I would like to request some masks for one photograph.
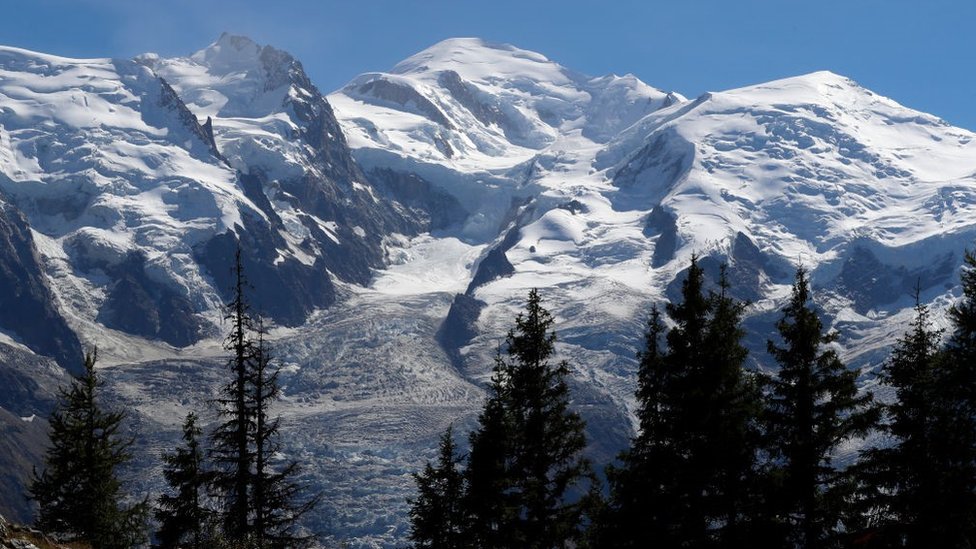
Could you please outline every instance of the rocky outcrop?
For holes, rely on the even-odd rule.
[[[294,257],[278,257],[279,242],[274,241],[281,236],[261,221],[249,216],[243,216],[244,227],[237,227],[237,231],[220,234],[197,247],[195,251],[196,259],[210,274],[219,293],[227,302],[232,297],[234,288],[232,268],[238,246],[242,251],[243,268],[249,283],[253,290],[251,294],[251,306],[256,313],[269,318],[282,325],[293,326],[302,324],[310,312],[317,308],[329,307],[335,300],[335,291],[324,255],[319,257],[310,264],[303,263]]]
[[[209,116],[205,125],[201,125],[197,119],[180,98],[175,90],[167,83],[165,79],[159,78],[160,86],[160,94],[157,105],[173,112],[185,130],[189,132],[197,139],[208,148],[210,154],[219,160],[224,160],[217,147],[212,130],[212,121]]]
[[[950,253],[925,267],[911,270],[901,266],[896,267],[883,263],[866,247],[854,243],[847,254],[835,283],[837,292],[851,300],[855,310],[862,314],[912,294],[917,286],[923,291],[951,280],[958,257]]]
[[[63,367],[73,372],[80,372],[82,362],[80,341],[63,317],[45,274],[26,218],[16,207],[0,198],[0,289],[0,326],[37,354],[52,357]]]
[[[690,169],[695,152],[694,145],[686,141],[673,130],[664,130],[659,133],[631,157],[613,176],[613,184],[618,187],[625,188],[641,187],[654,189],[662,195]]]
[[[22,418],[0,408],[0,462],[3,466],[0,470],[0,489],[4,495],[0,500],[0,514],[14,521],[23,523],[33,520],[33,508],[25,497],[33,467],[43,462],[43,449],[47,444],[47,422],[37,417]]]
[[[650,237],[657,236],[652,258],[652,267],[661,267],[673,259],[677,248],[678,240],[676,220],[675,216],[667,211],[659,205],[652,210],[645,223],[644,235]]]
[[[371,182],[386,195],[390,196],[403,206],[411,210],[414,218],[420,222],[422,230],[428,231],[444,229],[459,224],[466,219],[468,213],[454,196],[437,188],[421,177],[412,173],[400,172],[389,169],[373,169],[368,175]]]
[[[197,316],[193,306],[186,297],[178,293],[175,288],[152,279],[145,270],[146,258],[138,253],[131,253],[122,263],[112,266],[107,266],[105,270],[113,280],[108,287],[107,296],[96,319],[107,327],[152,339],[158,339],[178,347],[190,346],[199,339],[203,326]]]
[[[393,82],[384,78],[376,78],[359,85],[356,91],[361,94],[371,96],[377,99],[404,107],[408,105],[431,120],[448,129],[453,129],[453,126],[441,110],[411,87]]]
[[[467,345],[478,334],[477,321],[486,303],[466,294],[456,294],[448,313],[436,334],[437,340],[452,358],[456,365],[460,363],[460,349]]]
[[[50,536],[36,529],[9,522],[0,514],[0,548],[5,549],[90,549],[89,545],[82,542],[62,542],[54,536]]]

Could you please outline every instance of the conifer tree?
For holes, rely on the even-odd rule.
[[[223,533],[231,541],[243,541],[251,535],[250,513],[253,507],[250,490],[254,458],[254,453],[251,443],[254,430],[254,411],[249,397],[252,366],[255,356],[255,346],[251,336],[255,326],[246,297],[247,281],[243,271],[241,251],[238,247],[235,257],[233,298],[227,307],[225,318],[231,322],[231,331],[225,341],[225,349],[232,353],[229,363],[232,379],[222,388],[221,395],[216,401],[221,421],[212,434],[210,456],[215,468],[213,475],[214,487],[222,499]]]
[[[737,547],[752,537],[754,510],[758,430],[757,419],[762,406],[757,378],[743,368],[747,353],[741,342],[744,333],[740,325],[744,305],[730,297],[724,267],[717,292],[704,291],[704,273],[694,257],[682,286],[682,302],[667,304],[667,312],[675,326],[667,332],[667,350],[660,345],[665,329],[657,309],[653,309],[645,336],[645,349],[640,355],[637,392],[639,429],[630,449],[621,456],[621,467],[610,470],[611,500],[597,530],[598,544],[603,547],[646,547],[657,543],[666,546],[710,546]]]
[[[672,454],[665,459],[674,468],[666,472],[671,476],[668,489],[662,493],[672,503],[674,523],[667,526],[674,536],[674,541],[692,546],[702,546],[708,542],[709,520],[705,497],[709,489],[710,473],[704,467],[702,451],[707,448],[706,432],[703,428],[702,422],[707,404],[702,386],[704,369],[707,363],[706,344],[711,303],[704,291],[704,273],[694,257],[682,286],[682,302],[667,304],[666,310],[674,325],[667,335],[668,354],[666,359],[673,376],[673,385],[667,388],[668,424],[666,431],[670,436],[663,441]]]
[[[598,548],[635,549],[678,542],[673,528],[677,521],[674,515],[676,502],[670,497],[676,494],[671,483],[674,479],[670,472],[676,468],[675,456],[668,443],[674,438],[673,423],[670,413],[674,385],[677,373],[671,370],[662,344],[666,330],[658,307],[653,306],[644,336],[644,350],[639,353],[637,400],[638,431],[629,449],[621,454],[619,467],[610,466],[607,470],[610,493],[609,503],[600,514],[591,534],[593,545]]]
[[[85,355],[84,372],[68,389],[61,389],[58,405],[50,419],[51,446],[46,452],[44,470],[39,474],[35,471],[30,490],[30,497],[39,504],[38,527],[49,532],[65,533],[88,542],[96,549],[127,549],[145,541],[147,501],[125,507],[121,483],[117,477],[118,469],[132,459],[129,450],[133,441],[120,433],[125,414],[120,411],[106,411],[99,403],[99,390],[102,385],[95,370],[97,351]]]
[[[449,428],[440,438],[438,458],[436,464],[427,463],[422,473],[413,475],[417,486],[417,497],[409,500],[411,524],[410,538],[417,549],[461,549],[469,547],[465,532],[466,519],[463,504],[464,475],[459,467],[462,459],[457,453],[453,438],[453,429]]]
[[[557,335],[551,330],[553,320],[549,312],[542,307],[538,291],[533,289],[529,294],[525,313],[516,317],[516,326],[507,337],[507,359],[503,358],[498,365],[508,381],[507,402],[513,431],[514,451],[512,455],[510,476],[518,510],[517,531],[527,549],[545,549],[564,546],[577,537],[582,515],[581,504],[566,502],[567,491],[581,483],[590,472],[588,461],[580,456],[586,445],[583,420],[578,414],[569,410],[568,365],[564,360],[553,365],[550,361]]]
[[[302,486],[295,480],[299,470],[298,462],[292,461],[276,468],[272,461],[273,456],[281,451],[280,438],[280,418],[270,416],[271,405],[280,397],[281,392],[278,380],[280,369],[272,368],[270,352],[263,337],[264,327],[259,320],[257,343],[250,376],[251,383],[249,398],[254,416],[253,450],[254,456],[254,473],[251,484],[254,547],[261,549],[294,549],[311,546],[314,540],[312,536],[298,532],[298,521],[318,503],[318,497],[305,498],[302,493]]]
[[[935,542],[944,547],[976,547],[976,256],[967,250],[961,277],[963,295],[950,309],[950,333],[943,357],[936,363],[934,388],[936,415],[936,424],[931,442],[935,468],[938,472],[938,484],[935,489],[939,493],[937,506],[941,510]]]
[[[173,493],[160,495],[155,516],[160,525],[156,535],[160,549],[203,549],[212,546],[213,540],[211,536],[214,529],[213,519],[214,512],[208,504],[208,492],[209,479],[204,462],[204,452],[199,441],[202,431],[197,425],[197,415],[191,412],[186,417],[183,427],[183,446],[178,448],[172,453],[165,453],[162,458],[165,465],[163,474]]]
[[[908,331],[899,340],[881,371],[880,379],[895,390],[895,400],[883,408],[886,419],[879,428],[891,438],[890,444],[866,450],[857,469],[859,473],[863,514],[867,520],[867,531],[876,547],[919,547],[930,546],[949,547],[941,532],[949,529],[944,521],[954,510],[944,508],[942,480],[943,467],[932,443],[943,423],[939,421],[938,404],[941,397],[935,386],[936,370],[941,356],[940,345],[941,331],[932,329],[929,308],[920,301],[920,292],[915,290],[915,317]]]
[[[223,499],[223,535],[227,543],[266,549],[307,547],[314,542],[313,537],[299,532],[298,521],[318,503],[318,497],[304,498],[301,484],[296,480],[299,470],[298,463],[293,461],[278,466],[271,461],[280,450],[280,420],[271,416],[271,405],[280,397],[279,370],[272,367],[270,353],[264,339],[264,327],[261,319],[253,317],[245,294],[249,286],[243,271],[241,251],[238,247],[234,268],[235,279],[234,296],[228,307],[227,319],[231,321],[231,331],[225,342],[225,348],[232,353],[229,363],[232,379],[223,388],[221,397],[217,401],[223,422],[219,424],[212,435],[211,457],[217,467],[213,474],[214,485]]]
[[[747,371],[745,365],[748,353],[742,343],[745,333],[741,325],[745,304],[734,299],[729,294],[730,286],[723,265],[717,292],[710,292],[711,313],[706,334],[704,352],[705,361],[699,386],[706,404],[699,419],[703,431],[701,468],[709,475],[705,496],[712,541],[719,546],[733,548],[754,544],[761,512],[757,507],[759,492],[759,466],[757,462],[760,443],[759,419],[762,412],[761,377],[754,372]]]
[[[805,269],[799,268],[796,275],[790,300],[776,326],[784,346],[769,341],[767,348],[781,368],[777,377],[772,380],[767,402],[766,421],[770,445],[769,450],[776,463],[775,472],[779,485],[769,508],[789,532],[790,540],[783,540],[782,545],[808,549],[828,547],[835,543],[837,523],[844,514],[842,503],[847,498],[840,491],[847,483],[840,482],[840,473],[831,466],[831,454],[841,443],[870,431],[879,416],[869,394],[858,395],[855,372],[847,369],[830,345],[836,338],[836,333],[825,333],[820,319],[811,304],[809,281]]]
[[[473,493],[484,493],[486,506],[477,501],[469,510],[471,521],[484,537],[481,547],[543,549],[566,547],[579,537],[586,497],[569,502],[570,491],[581,488],[585,480],[591,479],[589,463],[580,455],[586,444],[583,419],[569,409],[568,366],[567,362],[551,363],[556,335],[550,330],[554,319],[543,307],[537,290],[531,290],[525,312],[517,315],[515,328],[510,331],[506,340],[506,356],[497,356],[489,401],[481,417],[481,427],[472,435],[467,502]]]
[[[489,397],[479,417],[479,427],[469,435],[470,449],[464,474],[465,486],[462,502],[466,519],[465,534],[472,546],[487,549],[499,549],[518,546],[513,540],[516,508],[510,488],[511,427],[503,401],[506,383],[502,372],[496,371],[493,376]]]

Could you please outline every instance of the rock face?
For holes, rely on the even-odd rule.
[[[51,328],[3,325],[33,349],[74,368],[81,348],[58,308],[71,310],[75,329],[105,328],[183,348],[219,332],[220,304],[228,295],[229,259],[239,245],[246,251],[245,265],[261,289],[254,301],[261,313],[282,326],[299,326],[312,311],[335,303],[334,280],[365,286],[384,263],[383,238],[392,233],[408,235],[458,222],[464,213],[448,195],[431,190],[421,179],[383,177],[382,185],[373,186],[352,157],[331,107],[290,54],[236,36],[227,35],[189,58],[165,60],[149,54],[134,60],[72,60],[10,48],[0,49],[0,68],[6,75],[0,89],[0,188],[6,195],[2,228],[11,260],[5,264],[14,301],[5,309],[12,319],[31,306],[39,311],[25,316]]]
[[[76,373],[82,368],[81,345],[78,338],[65,321],[46,276],[27,221],[18,208],[0,199],[0,286],[3,290],[0,294],[0,327],[16,337],[36,354],[54,357],[63,368]],[[0,400],[18,392],[10,390],[20,384],[6,385]]]
[[[223,35],[217,42],[190,57],[179,59],[143,58],[143,62],[165,77],[198,115],[206,115],[218,147],[231,166],[237,169],[244,193],[263,215],[244,216],[241,227],[247,235],[237,234],[243,248],[255,252],[247,260],[251,273],[270,290],[267,296],[258,295],[261,310],[277,322],[291,326],[301,324],[312,310],[331,305],[335,298],[330,275],[361,286],[369,282],[372,270],[383,266],[382,238],[393,232],[410,235],[427,228],[445,207],[429,195],[422,198],[381,176],[381,184],[374,186],[352,157],[329,103],[310,81],[299,62],[286,53],[269,46],[260,46],[243,37]],[[226,298],[226,263],[221,263],[236,246],[225,232],[197,245],[195,254]],[[398,192],[409,200],[408,206],[397,202]]]

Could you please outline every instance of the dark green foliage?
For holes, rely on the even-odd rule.
[[[607,507],[601,513],[591,535],[597,547],[622,549],[650,547],[655,543],[675,542],[676,510],[666,496],[673,493],[670,472],[677,468],[677,460],[668,443],[673,437],[670,413],[671,388],[676,376],[670,369],[661,344],[666,330],[656,305],[652,310],[645,334],[645,349],[639,355],[637,400],[638,432],[629,449],[620,455],[620,467],[609,467],[607,472],[611,494]]]
[[[580,505],[564,502],[568,489],[574,486],[589,473],[589,463],[579,456],[586,445],[583,419],[569,409],[569,390],[566,382],[569,372],[567,362],[549,363],[556,337],[550,329],[553,322],[551,315],[543,308],[537,290],[531,290],[525,312],[516,318],[516,326],[507,337],[508,358],[499,360],[497,367],[506,381],[506,393],[514,446],[509,473],[519,516],[518,530],[526,548],[540,548],[561,547],[575,537],[580,518]]]
[[[544,549],[567,546],[580,536],[586,498],[581,496],[569,501],[572,490],[583,491],[584,481],[592,478],[589,463],[580,456],[585,446],[584,423],[578,414],[569,410],[568,364],[564,362],[553,364],[550,359],[554,349],[555,335],[550,329],[554,319],[543,307],[537,291],[532,290],[524,313],[517,315],[515,328],[509,332],[506,342],[506,356],[497,356],[489,399],[481,416],[481,426],[471,436],[471,449],[467,474],[467,495],[474,544],[479,547],[519,547],[531,549]]]
[[[682,302],[668,304],[666,312],[675,325],[666,335],[666,351],[661,347],[665,329],[657,309],[653,309],[645,336],[645,350],[641,352],[637,393],[639,429],[630,449],[620,457],[621,466],[610,470],[611,500],[596,531],[597,544],[604,547],[649,547],[656,543],[666,547],[738,547],[752,538],[756,515],[758,427],[757,420],[762,405],[757,377],[743,369],[747,353],[741,343],[744,333],[740,326],[744,305],[728,297],[724,269],[718,292],[704,292],[704,274],[694,257],[682,287]]]
[[[667,303],[666,310],[674,325],[666,337],[668,352],[665,364],[671,375],[671,386],[665,388],[666,424],[663,443],[670,453],[664,459],[673,467],[665,473],[670,477],[658,494],[672,510],[673,523],[666,525],[673,543],[700,546],[706,544],[709,538],[709,518],[706,497],[711,490],[711,471],[705,470],[705,452],[709,450],[706,438],[707,427],[701,423],[708,415],[703,375],[707,370],[710,358],[706,346],[711,305],[703,288],[705,276],[694,258],[682,287],[682,303]]]
[[[235,292],[226,317],[232,324],[224,347],[233,354],[229,362],[232,378],[217,401],[223,422],[219,424],[212,435],[211,458],[216,467],[213,484],[222,500],[222,534],[228,544],[244,544],[258,548],[297,548],[312,545],[313,537],[298,533],[298,520],[317,504],[317,498],[302,499],[302,486],[295,480],[299,470],[296,461],[275,467],[270,458],[280,451],[279,419],[270,416],[270,407],[280,396],[277,369],[272,368],[269,350],[265,344],[263,324],[252,317],[246,297],[247,282],[243,272],[240,248],[235,259]]]
[[[214,465],[213,484],[222,501],[223,528],[225,536],[232,540],[244,540],[250,532],[249,516],[252,506],[250,490],[254,453],[250,443],[254,429],[254,411],[249,398],[251,365],[256,353],[251,334],[255,327],[245,295],[247,284],[242,267],[241,252],[238,248],[235,258],[234,271],[235,275],[234,298],[228,305],[225,318],[231,322],[231,331],[225,342],[225,349],[233,353],[229,363],[232,379],[222,388],[221,395],[217,400],[218,412],[222,420],[211,435],[210,457]]]
[[[501,395],[505,391],[497,371],[492,382],[492,393],[479,416],[479,428],[470,434],[470,447],[465,474],[464,508],[470,519],[465,531],[472,542],[472,547],[497,548],[513,547],[514,501],[510,493],[509,464],[512,446],[510,422]]]
[[[961,278],[963,296],[950,310],[951,330],[942,360],[936,361],[934,393],[937,419],[931,442],[934,459],[933,467],[938,469],[939,483],[935,488],[939,495],[938,507],[942,513],[938,520],[936,541],[943,547],[976,547],[976,256],[967,250]]]
[[[777,377],[772,380],[768,398],[765,424],[769,441],[769,451],[774,460],[773,476],[774,482],[768,513],[787,533],[781,545],[805,548],[823,548],[836,543],[837,523],[845,514],[844,502],[851,496],[844,489],[851,487],[831,465],[831,454],[841,443],[868,432],[877,421],[878,413],[869,394],[858,395],[856,373],[847,369],[830,346],[837,334],[824,332],[823,326],[811,303],[809,282],[803,268],[797,271],[790,301],[776,325],[784,346],[769,342],[767,348],[781,368]]]
[[[279,370],[272,369],[269,351],[263,339],[263,328],[259,328],[255,356],[251,364],[250,402],[253,408],[254,420],[253,442],[255,469],[251,479],[252,513],[253,521],[251,529],[255,547],[262,549],[294,549],[311,546],[314,540],[312,536],[298,532],[298,521],[318,503],[318,498],[303,498],[302,488],[295,478],[299,471],[298,463],[293,461],[277,467],[270,460],[280,449],[279,418],[270,418],[270,406],[281,396],[278,382]]]
[[[441,437],[436,465],[428,462],[422,473],[413,475],[417,486],[417,497],[409,500],[411,524],[410,538],[417,549],[461,549],[469,546],[465,531],[466,520],[463,503],[464,485],[464,476],[459,467],[462,459],[457,453],[453,438],[453,431],[450,427]]]
[[[66,390],[62,389],[59,403],[50,420],[51,446],[46,453],[44,471],[39,474],[35,471],[29,495],[39,506],[38,527],[46,531],[65,533],[89,542],[96,549],[126,549],[145,541],[147,501],[126,507],[122,502],[124,494],[116,473],[131,457],[129,450],[133,440],[121,436],[120,429],[126,414],[119,411],[104,411],[98,403],[98,390],[102,386],[95,371],[96,355],[94,351],[85,355],[84,374]]]
[[[703,351],[704,367],[697,373],[702,377],[698,382],[703,402],[698,419],[702,432],[699,450],[702,455],[700,468],[707,474],[705,513],[709,518],[712,541],[722,547],[737,548],[754,541],[759,515],[757,507],[759,493],[757,455],[760,443],[759,419],[763,408],[760,378],[756,373],[747,371],[745,365],[748,353],[741,343],[746,334],[740,325],[746,304],[736,301],[728,295],[729,286],[723,266],[718,292],[710,292],[711,312]]]
[[[211,534],[214,528],[214,512],[208,504],[208,493],[209,477],[204,464],[204,453],[199,441],[202,431],[197,425],[197,416],[191,412],[186,418],[183,427],[183,438],[184,446],[178,448],[172,453],[165,453],[162,457],[165,467],[162,473],[173,493],[160,495],[155,516],[160,525],[156,535],[160,549],[180,548],[193,549],[203,549],[212,545]]]
[[[873,547],[923,547],[930,543],[940,547],[950,547],[940,533],[946,529],[944,519],[954,511],[946,508],[942,494],[948,487],[943,485],[943,467],[938,465],[940,458],[935,452],[934,441],[940,427],[938,404],[941,396],[935,386],[935,377],[940,359],[940,331],[932,329],[929,311],[916,293],[915,318],[909,330],[897,343],[881,372],[881,380],[894,389],[896,400],[884,407],[885,419],[880,428],[891,440],[889,445],[866,450],[856,470],[859,476],[860,530],[871,539]]]

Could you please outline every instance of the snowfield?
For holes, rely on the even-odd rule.
[[[672,297],[692,255],[698,254],[710,277],[727,261],[735,295],[750,302],[747,323],[754,367],[770,367],[764,346],[798,264],[809,268],[818,300],[851,367],[863,369],[866,388],[889,344],[911,317],[909,292],[917,282],[940,323],[956,295],[963,250],[976,238],[976,135],[882,97],[837,74],[821,72],[691,98],[655,89],[631,75],[592,77],[571,71],[537,53],[471,38],[448,39],[399,63],[388,72],[366,73],[328,96],[321,95],[289,54],[228,34],[189,57],[166,59],[149,53],[132,60],[76,60],[0,47],[0,191],[28,220],[38,262],[55,295],[55,306],[85,343],[97,344],[112,400],[132,410],[140,465],[158,468],[158,453],[172,445],[186,411],[204,411],[224,373],[220,276],[212,261],[228,231],[251,243],[264,305],[288,304],[271,336],[286,387],[281,407],[287,456],[303,461],[305,477],[325,498],[307,526],[351,547],[394,547],[404,544],[412,473],[433,455],[436,438],[452,422],[462,434],[474,423],[495,354],[530,288],[538,288],[556,319],[559,355],[572,364],[574,404],[588,421],[592,457],[598,464],[610,461],[632,434],[635,358],[649,306]],[[119,282],[186,323],[193,336],[133,331],[118,316]],[[28,353],[15,332],[1,323],[0,346]],[[161,489],[159,474],[136,477],[139,493]]]

